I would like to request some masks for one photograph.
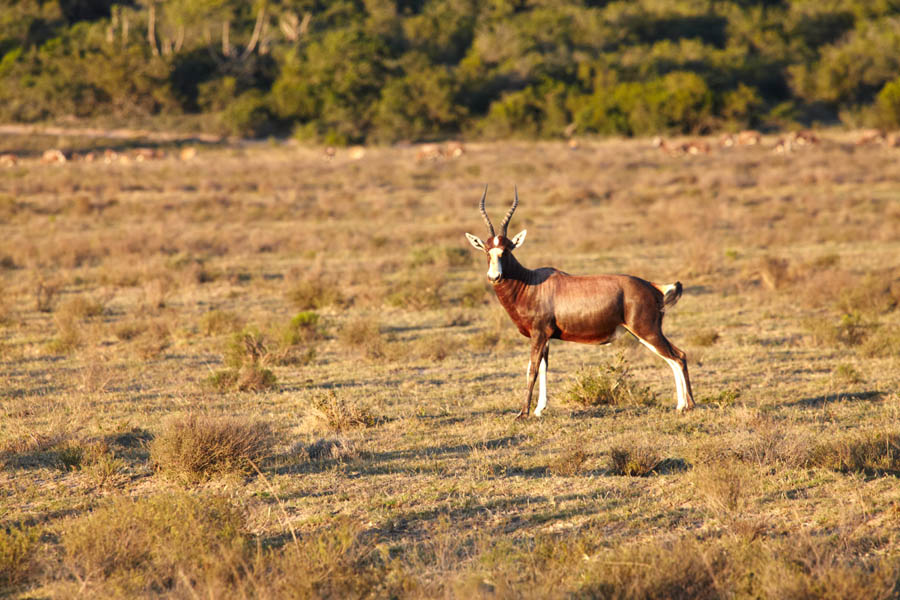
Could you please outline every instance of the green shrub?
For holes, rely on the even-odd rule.
[[[883,127],[890,128],[895,128],[900,127],[900,77],[885,84],[876,97],[876,106],[879,122]]]
[[[655,399],[649,389],[635,384],[632,380],[623,355],[620,354],[614,362],[599,368],[585,368],[579,371],[574,380],[566,392],[566,401],[586,407],[605,406],[646,405],[655,403]]]
[[[35,527],[0,527],[0,594],[26,581],[34,568],[34,559],[39,545],[40,530]]]
[[[224,109],[222,116],[223,123],[230,134],[245,137],[260,137],[271,133],[274,127],[264,94],[258,90],[249,90],[236,98]]]

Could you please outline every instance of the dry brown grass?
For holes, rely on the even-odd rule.
[[[74,163],[50,169],[26,161],[0,173],[0,480],[0,595],[19,597],[296,597],[497,598],[556,597],[889,598],[897,595],[900,518],[896,490],[900,395],[900,258],[897,153],[882,148],[845,145],[836,139],[783,157],[770,154],[771,144],[683,159],[659,155],[646,140],[582,140],[577,151],[557,142],[471,144],[459,160],[417,164],[413,148],[370,148],[363,160],[322,160],[320,150],[279,144],[208,148],[189,164],[167,160],[118,165]],[[628,272],[659,282],[683,281],[685,295],[666,316],[665,332],[687,352],[698,409],[684,416],[674,413],[672,370],[627,337],[610,348],[551,342],[548,409],[540,420],[512,421],[522,400],[529,341],[517,332],[484,279],[485,259],[467,245],[463,232],[485,235],[476,202],[489,182],[488,212],[500,220],[518,184],[520,204],[509,231],[530,230],[517,258],[528,267],[551,265],[575,274]],[[634,393],[597,407],[592,388]],[[211,388],[209,379],[224,368],[228,381]],[[565,402],[570,388],[590,402]]]
[[[212,476],[234,472],[248,474],[254,471],[254,466],[267,456],[273,442],[270,427],[262,422],[247,423],[235,418],[216,418],[194,414],[172,418],[150,445],[150,458],[154,466],[164,475],[191,482],[206,479]]]

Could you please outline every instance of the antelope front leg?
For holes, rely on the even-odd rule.
[[[547,404],[547,373],[548,367],[549,341],[545,346],[541,359],[538,375],[539,393],[538,401],[534,413],[535,417],[540,417]]]
[[[531,401],[533,393],[533,389],[539,373],[541,360],[542,360],[547,341],[545,338],[536,339],[532,347],[530,360],[527,372],[527,386],[525,398],[522,408],[515,419],[529,418],[531,406]]]

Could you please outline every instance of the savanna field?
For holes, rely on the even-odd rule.
[[[0,171],[0,594],[15,598],[351,598],[891,598],[900,590],[900,149],[856,144],[851,134],[825,130],[820,143],[775,155],[773,137],[756,146],[711,149],[709,154],[670,156],[642,140],[583,140],[575,150],[560,142],[472,143],[457,157],[422,156],[418,147],[370,147],[362,155],[275,143],[200,147],[192,160],[180,160],[178,147],[153,160],[42,164],[36,154]],[[513,421],[523,398],[529,347],[489,290],[485,257],[470,247],[463,233],[488,236],[477,205],[486,182],[488,213],[499,223],[518,185],[520,203],[508,232],[529,231],[515,257],[527,267],[554,266],[574,274],[628,273],[661,283],[683,282],[685,295],[666,314],[664,332],[687,354],[697,409],[678,415],[671,369],[630,337],[602,347],[551,341],[548,408],[541,419]],[[44,141],[5,138],[1,152]]]

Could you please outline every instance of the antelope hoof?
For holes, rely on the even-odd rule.
[[[518,421],[521,420],[527,420],[529,417],[528,413],[524,411],[520,411],[514,420]]]

